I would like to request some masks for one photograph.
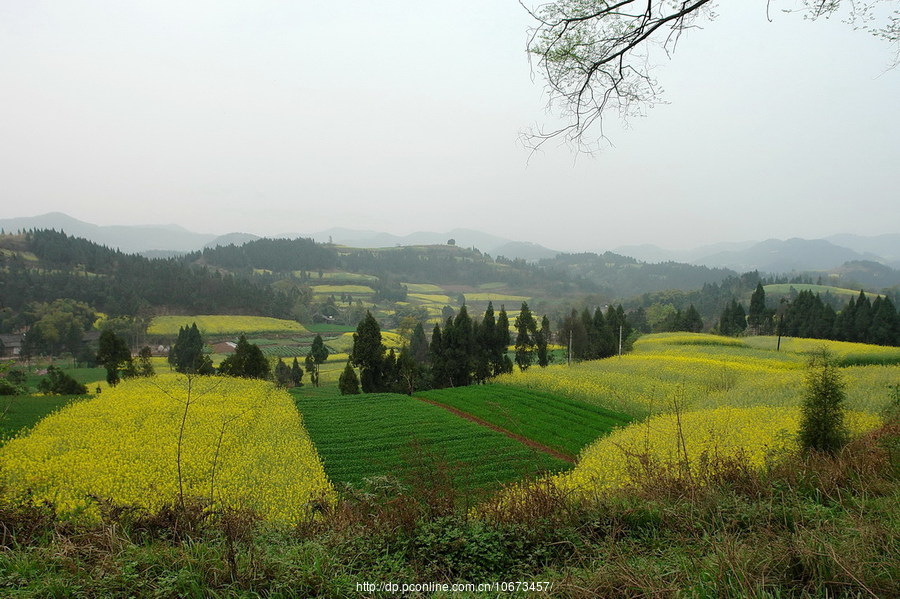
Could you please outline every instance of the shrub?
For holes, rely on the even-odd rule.
[[[57,367],[50,365],[47,370],[47,375],[38,384],[38,390],[43,393],[49,394],[70,395],[83,395],[87,393],[87,387],[80,383]]]

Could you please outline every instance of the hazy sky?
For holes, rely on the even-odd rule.
[[[0,13],[0,218],[60,211],[95,224],[176,223],[197,232],[310,233],[336,226],[404,233],[467,227],[565,250],[606,250],[623,244],[652,243],[678,249],[717,241],[900,232],[900,68],[891,70],[892,48],[835,20],[812,23],[777,11],[792,2],[773,0],[768,23],[765,0],[723,2],[717,20],[684,36],[671,61],[660,60],[655,72],[668,100],[625,128],[610,120],[606,130],[615,145],[590,158],[556,145],[532,156],[519,142],[519,132],[531,124],[549,122],[541,80],[532,78],[525,50],[529,17],[515,0],[284,2],[3,0]]]

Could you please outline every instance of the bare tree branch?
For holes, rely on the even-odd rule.
[[[522,134],[524,143],[535,150],[550,139],[561,138],[588,152],[591,148],[587,131],[596,125],[600,127],[599,140],[605,140],[602,127],[603,116],[611,112],[616,113],[623,119],[640,114],[660,100],[661,90],[652,75],[648,49],[655,46],[671,56],[683,32],[715,17],[712,0],[558,0],[533,9],[525,8],[537,23],[529,32],[527,47],[533,70],[540,73],[546,84],[549,111],[558,113],[566,122],[562,127],[548,130],[537,127]],[[829,18],[843,6],[850,9],[846,21],[854,27],[896,44],[900,38],[900,13],[896,7],[889,16],[878,13],[887,4],[897,6],[899,0],[795,0],[796,11],[810,19]],[[771,0],[767,0],[765,10],[768,18]]]

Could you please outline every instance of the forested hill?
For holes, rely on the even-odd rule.
[[[378,249],[360,249],[316,243],[308,239],[263,239],[236,246],[210,248],[186,256],[185,260],[249,273],[261,270],[278,272],[330,270],[336,268],[351,272],[410,281],[417,281],[448,285],[478,285],[500,281],[511,287],[526,290],[542,290],[551,294],[578,293],[599,293],[614,299],[622,299],[644,293],[670,289],[691,290],[736,274],[732,271],[678,263],[648,264],[612,253],[561,254],[555,258],[542,260],[537,264],[498,257],[494,259],[478,250],[447,245],[408,246]]]
[[[128,254],[53,230],[38,230],[19,235],[1,235],[3,305],[17,310],[31,301],[49,302],[62,297],[82,301],[110,314],[135,314],[142,310],[200,313],[246,313],[282,317],[290,315],[303,281],[318,277],[320,272],[337,270],[377,277],[381,287],[398,286],[401,281],[463,286],[503,283],[508,290],[521,290],[525,296],[557,297],[597,293],[608,300],[622,300],[635,295],[667,289],[691,290],[734,274],[730,271],[676,263],[648,264],[616,254],[566,254],[536,264],[490,256],[474,249],[445,245],[361,249],[318,243],[308,239],[261,239],[242,244],[209,248],[177,258],[154,259]],[[271,286],[275,280],[293,279],[298,285]]]
[[[19,311],[31,302],[50,302],[56,299],[66,298],[86,303],[98,310],[113,315],[135,315],[142,311],[165,312],[251,314],[273,316],[286,316],[294,300],[290,294],[278,291],[269,286],[210,269],[192,265],[176,259],[152,260],[136,255],[127,254],[52,230],[39,230],[20,235],[0,235],[0,291],[0,307]]]
[[[673,262],[653,264],[644,263],[632,258],[609,252],[599,255],[594,253],[560,254],[554,258],[541,260],[538,264],[557,276],[580,277],[598,283],[607,294],[619,299],[625,299],[643,294],[673,289],[686,291],[700,288],[707,284],[715,283],[738,274],[731,270]]]

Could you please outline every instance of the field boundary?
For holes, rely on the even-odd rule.
[[[414,396],[414,399],[442,408],[460,417],[500,433],[527,446],[550,455],[567,463],[576,464],[576,457],[537,442],[533,440],[518,434],[459,409],[428,398]]]

